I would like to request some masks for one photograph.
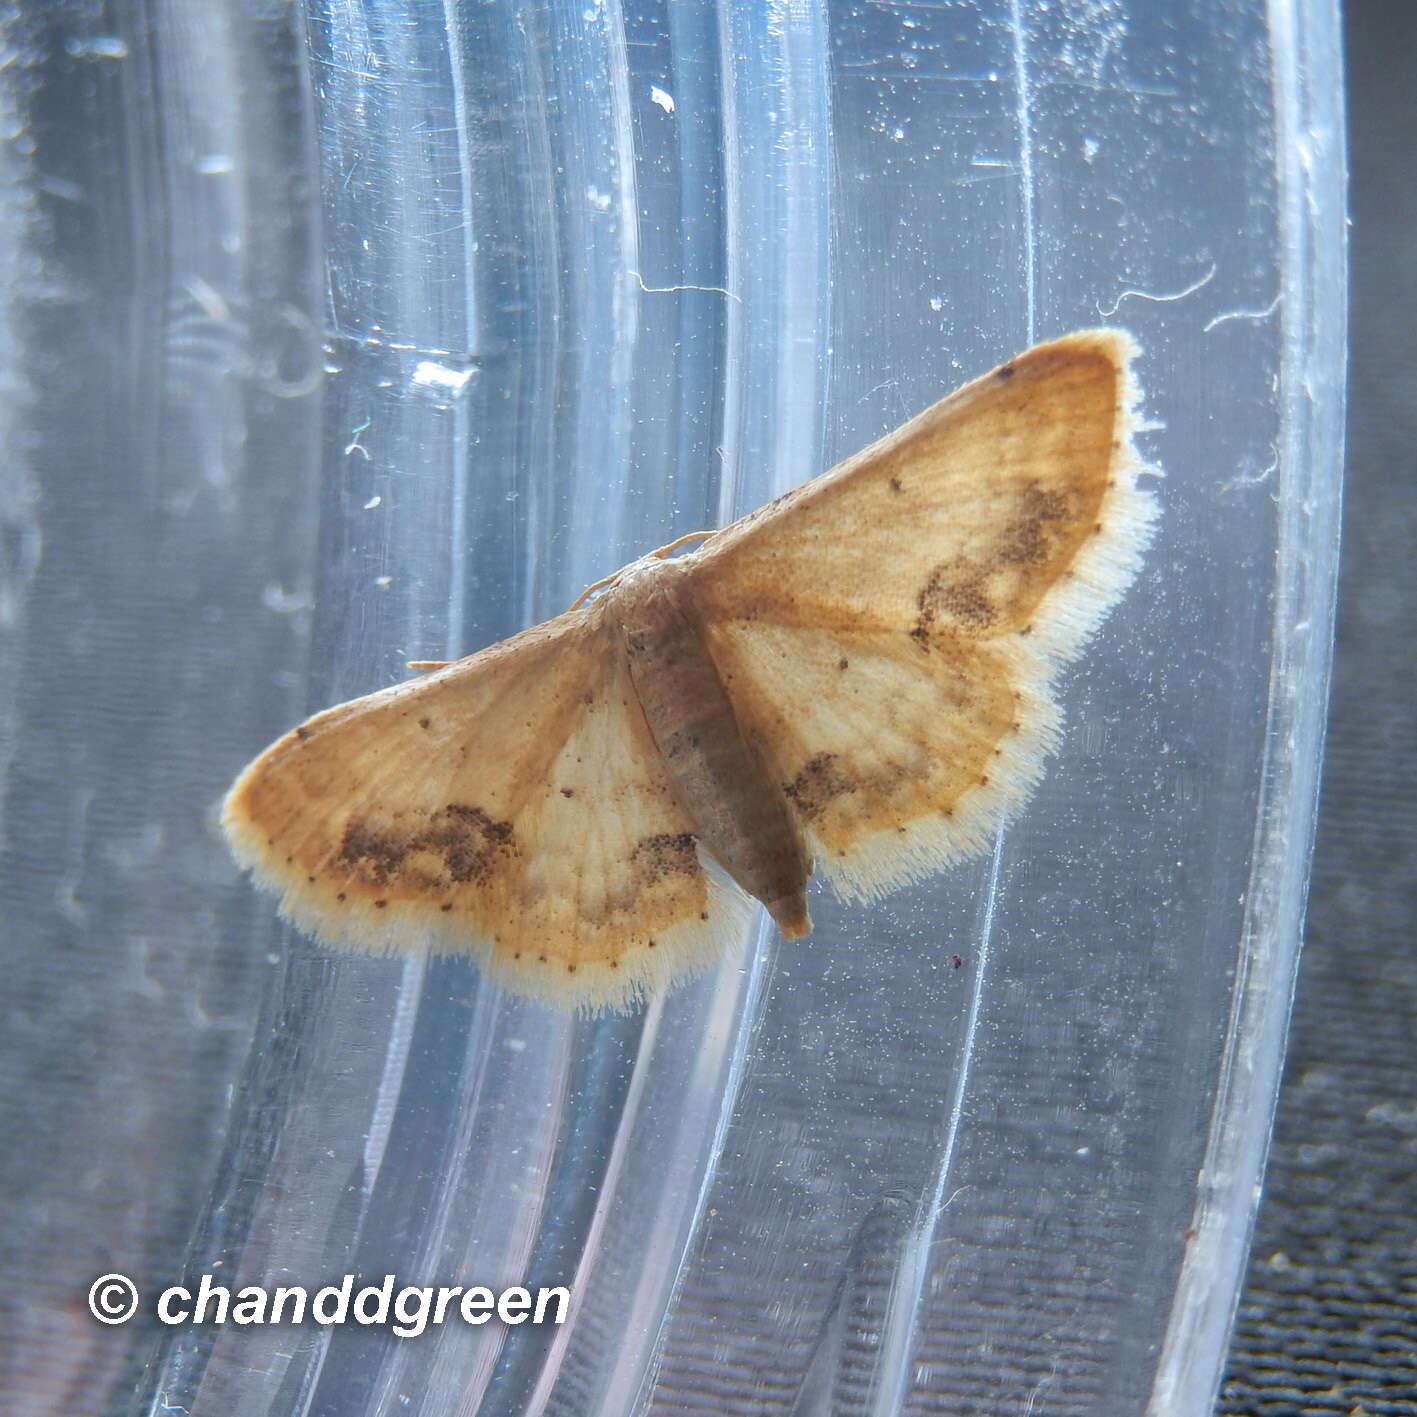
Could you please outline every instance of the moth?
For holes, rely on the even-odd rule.
[[[479,653],[315,716],[273,744],[242,773],[224,802],[223,827],[238,861],[279,896],[282,913],[323,943],[380,951],[423,949],[471,954],[504,987],[566,1008],[622,1008],[709,965],[746,925],[755,898],[789,941],[811,930],[806,885],[816,869],[847,899],[869,900],[980,852],[1027,799],[1061,730],[1052,682],[1059,666],[1074,658],[1136,574],[1158,510],[1132,439],[1139,426],[1132,340],[1118,331],[1084,331],[1034,348],[953,393],[868,448],[672,559],[657,552],[620,570],[597,598]]]

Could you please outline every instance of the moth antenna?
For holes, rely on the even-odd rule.
[[[691,541],[709,538],[715,535],[715,530],[700,530],[685,534],[674,541],[649,553],[644,559],[662,559]],[[595,592],[615,582],[626,568],[621,569],[601,579],[586,588],[568,608],[567,614],[577,609]]]
[[[662,559],[692,541],[710,538],[717,533],[712,530],[700,530],[685,534],[669,544],[649,553],[649,558],[656,559]]]
[[[577,609],[595,592],[615,582],[622,573],[623,568],[587,586],[569,607],[566,613],[569,613]]]

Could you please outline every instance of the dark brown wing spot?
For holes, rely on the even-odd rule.
[[[1050,540],[1044,524],[1064,520],[1068,511],[1066,500],[1060,494],[1044,490],[1035,483],[1030,483],[1022,491],[1018,514],[1008,525],[994,548],[994,557],[997,562],[1010,565],[1044,563],[1048,558]]]
[[[1041,523],[1017,519],[1007,527],[994,548],[998,562],[1011,565],[1030,564],[1041,564],[1047,560],[1047,543],[1043,533]]]
[[[338,859],[375,884],[385,884],[404,875],[421,886],[428,883],[427,855],[442,856],[442,876],[455,882],[487,881],[501,860],[516,854],[512,823],[496,820],[479,807],[451,802],[427,818],[407,825],[397,821],[385,823],[354,819],[347,824]],[[419,858],[416,869],[408,866],[411,855]]]
[[[647,885],[678,875],[696,875],[700,869],[695,847],[695,837],[690,833],[672,834],[662,833],[641,838],[632,851],[631,864],[637,878],[642,884]]]
[[[409,849],[407,837],[397,839],[388,834],[375,831],[358,821],[351,820],[346,826],[339,859],[348,866],[362,868],[375,882],[385,883],[396,873]]]
[[[1012,515],[995,541],[977,556],[959,556],[935,565],[917,596],[918,617],[910,635],[928,649],[931,635],[939,621],[950,619],[963,628],[984,631],[997,621],[999,610],[990,596],[989,576],[1007,567],[1045,564],[1058,550],[1058,539],[1052,523],[1067,523],[1069,509],[1066,497],[1031,482],[1021,489]]]
[[[821,753],[811,758],[793,780],[782,788],[785,794],[803,818],[810,821],[819,815],[833,799],[853,790],[854,784],[841,765],[837,754]]]
[[[997,611],[985,591],[985,571],[962,557],[935,565],[917,597],[918,618],[910,635],[927,646],[931,630],[941,618],[948,617],[973,628],[985,629],[995,621]]]

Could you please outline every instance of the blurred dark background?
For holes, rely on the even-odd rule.
[[[1417,6],[1409,0],[1350,0],[1344,19],[1351,179],[1349,413],[1342,566],[1327,748],[1306,936],[1277,1123],[1249,1269],[1217,1411],[1231,1417],[1300,1413],[1417,1414],[1417,956],[1412,939],[1417,910],[1417,611],[1417,202]]]

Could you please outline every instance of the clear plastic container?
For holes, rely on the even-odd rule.
[[[10,1023],[4,1036],[8,1292],[29,1295],[4,1329],[11,1410],[276,1414],[1204,1414],[1213,1400],[1261,1177],[1299,940],[1330,650],[1344,364],[1343,168],[1337,19],[1330,4],[676,3],[262,5],[173,0],[142,31],[99,33],[77,4],[9,22],[31,65],[4,75],[0,95],[29,136],[0,211],[23,262],[10,269],[7,487],[0,690]],[[760,927],[712,974],[636,1013],[578,1020],[502,994],[461,960],[404,963],[329,954],[282,926],[226,855],[214,810],[242,762],[309,711],[403,678],[405,660],[465,654],[564,608],[581,588],[647,548],[751,510],[1033,341],[1105,322],[1135,333],[1163,515],[1141,576],[1061,686],[1067,732],[1039,791],[990,858],[864,908],[813,893],[814,935],[792,946]],[[574,1300],[563,1326],[445,1323],[409,1340],[367,1326],[162,1326],[149,1313],[153,1290],[211,1274],[233,1286],[324,1285],[350,1272],[403,1284],[568,1285]],[[127,1329],[94,1324],[82,1295],[105,1269],[133,1275],[150,1304]]]

